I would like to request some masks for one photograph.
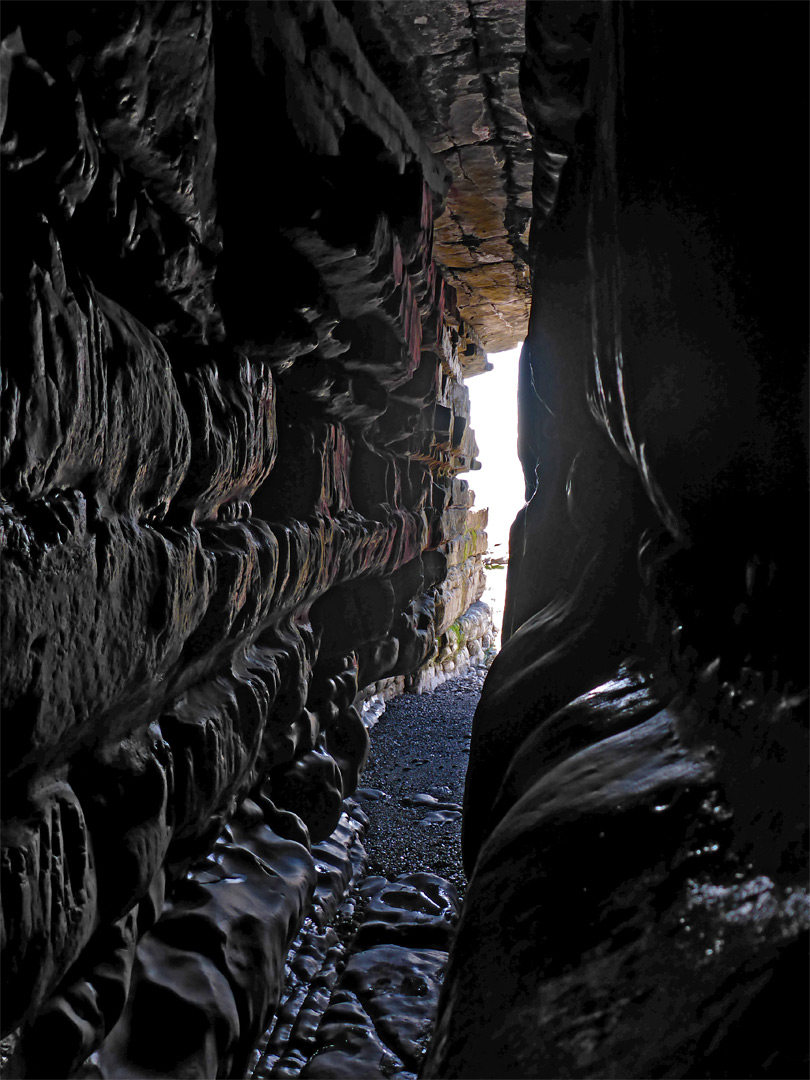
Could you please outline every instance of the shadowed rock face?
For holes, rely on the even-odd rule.
[[[420,1071],[425,1077],[798,1076],[806,1074],[807,803],[806,476],[806,260],[792,249],[806,231],[806,9],[798,5],[699,6],[532,2],[513,1],[21,4],[6,2],[1,50],[4,342],[0,407],[3,706],[3,1063],[8,1076],[244,1076],[285,992],[284,960],[320,888],[334,910],[353,870],[337,839],[369,747],[359,708],[370,694],[433,684],[465,642],[481,639],[485,515],[458,474],[478,466],[464,377],[486,369],[485,353],[524,337],[532,262],[532,317],[521,363],[520,450],[529,501],[513,527],[504,647],[487,678],[473,733],[463,821],[469,888],[448,964],[435,1038]],[[360,944],[321,1028],[307,1072],[418,1068],[434,999],[456,911],[439,880],[417,875],[389,888],[377,880]],[[286,1062],[280,1019],[264,1057]],[[390,982],[411,1026],[396,1030]]]
[[[280,998],[285,954],[308,910],[317,874],[309,847],[331,835],[366,759],[369,738],[354,702],[368,685],[411,676],[447,651],[452,628],[481,597],[485,518],[458,474],[478,466],[463,372],[485,367],[481,347],[434,255],[434,218],[451,177],[373,70],[348,19],[332,4],[134,4],[5,5],[2,52],[4,348],[2,382],[3,707],[4,821],[3,843],[4,1025],[12,1075],[68,1076],[94,1051],[91,1075],[241,1075]]]
[[[471,881],[444,988],[437,1031],[423,1075],[449,1077],[633,1077],[804,1076],[807,1069],[807,790],[807,618],[806,445],[806,324],[797,316],[807,289],[807,264],[776,238],[806,231],[806,140],[778,104],[786,96],[806,123],[806,57],[787,43],[806,39],[807,10],[740,6],[729,51],[726,9],[705,4],[698,23],[676,5],[528,4],[523,94],[535,140],[534,302],[521,364],[521,451],[530,501],[512,528],[505,643],[489,674],[475,719],[464,809],[464,849]],[[767,172],[741,164],[756,130],[785,149],[785,168]],[[763,55],[762,41],[775,35],[786,47],[779,57]]]

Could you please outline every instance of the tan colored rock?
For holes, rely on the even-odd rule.
[[[470,322],[486,351],[503,351],[520,343],[525,337],[529,314],[528,229],[532,205],[532,163],[531,142],[518,87],[519,62],[524,50],[524,0],[482,0],[471,5],[464,0],[378,0],[354,6],[353,20],[360,39],[374,41],[377,68],[431,148],[453,175],[443,215],[436,220],[436,254],[458,292],[460,314]],[[479,267],[499,259],[514,267],[507,288],[497,288],[497,280],[471,275]],[[479,365],[464,367],[467,376],[485,369]],[[420,73],[416,83],[411,76],[414,70]]]

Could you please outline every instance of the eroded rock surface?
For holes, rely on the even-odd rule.
[[[300,1073],[301,1077],[316,1078],[363,1077],[375,1080],[384,1077],[415,1080],[431,1037],[438,997],[454,926],[458,917],[458,898],[452,885],[432,873],[414,873],[389,882],[381,878],[369,878],[359,884],[367,907],[350,955],[315,1035],[315,1052]],[[299,1075],[277,1072],[270,1075]]]
[[[348,800],[346,813],[332,838],[313,848],[319,880],[310,912],[288,956],[283,997],[274,1022],[259,1043],[247,1072],[257,1080],[301,1077],[391,1077],[415,1080],[431,1036],[440,987],[460,904],[453,884],[428,871],[383,877],[369,873],[364,844],[374,827],[354,800]]]
[[[241,1075],[282,993],[284,957],[309,907],[317,866],[310,849],[332,835],[369,752],[360,691],[450,661],[446,634],[481,597],[485,521],[460,474],[478,465],[462,370],[484,367],[481,346],[435,256],[434,228],[451,176],[373,69],[349,19],[331,2],[259,5],[181,4],[61,5],[42,13],[22,3],[3,8],[3,259],[5,330],[2,380],[3,710],[4,812],[3,854],[4,1026],[12,1075],[68,1076],[92,1053],[91,1075]]]
[[[490,353],[507,350],[522,342],[527,330],[531,292],[528,251],[533,169],[531,140],[520,98],[519,68],[524,49],[524,0],[410,0],[406,3],[363,0],[342,5],[366,42],[371,61],[453,177],[447,196],[447,211],[436,223],[436,255],[458,293],[458,307]],[[465,370],[484,370],[470,358],[465,359]]]
[[[806,161],[776,103],[786,92],[806,118],[807,93],[784,72],[806,73],[806,58],[762,60],[755,90],[742,56],[754,56],[763,33],[805,35],[808,14],[791,8],[791,30],[760,8],[740,7],[733,54],[725,48],[727,27],[719,7],[703,7],[700,30],[673,4],[528,4],[527,53],[521,85],[535,142],[534,294],[530,332],[521,359],[520,445],[529,502],[512,529],[504,644],[491,669],[474,722],[464,807],[464,850],[471,877],[425,1077],[801,1077],[807,1073],[808,791],[806,524],[795,512],[806,503],[806,329],[787,297],[807,288],[807,263],[774,262],[774,239],[806,214]],[[737,150],[754,129],[769,131],[791,159],[783,173],[739,172]],[[687,53],[692,77],[680,79]]]

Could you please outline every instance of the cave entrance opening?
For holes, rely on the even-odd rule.
[[[517,450],[518,427],[517,396],[519,361],[521,349],[520,344],[511,350],[487,355],[493,369],[466,382],[470,397],[470,419],[478,445],[481,468],[470,477],[470,485],[475,492],[475,505],[489,510],[487,530],[488,542],[485,564],[487,584],[482,599],[492,608],[496,647],[500,647],[500,632],[503,620],[509,547],[509,530],[518,512],[524,504],[524,480]]]

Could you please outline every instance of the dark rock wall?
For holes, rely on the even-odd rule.
[[[455,1077],[747,1077],[806,1076],[808,1000],[807,780],[807,8],[794,5],[585,4],[529,3],[522,91],[535,139],[534,301],[521,372],[521,451],[530,502],[513,527],[504,646],[487,679],[475,721],[465,801],[464,847],[472,877],[444,991],[437,1034],[423,1075]],[[771,167],[759,155],[766,145],[780,148]]]
[[[316,878],[309,845],[331,834],[366,758],[368,737],[354,702],[365,686],[419,672],[482,592],[482,520],[459,473],[477,466],[463,370],[483,367],[483,353],[433,255],[433,229],[450,177],[369,65],[349,21],[330,3],[157,3],[4,4],[2,492],[3,597],[3,1000],[10,1075],[68,1076],[101,1045],[87,1076],[239,1076],[279,998],[285,955],[306,913]]]

